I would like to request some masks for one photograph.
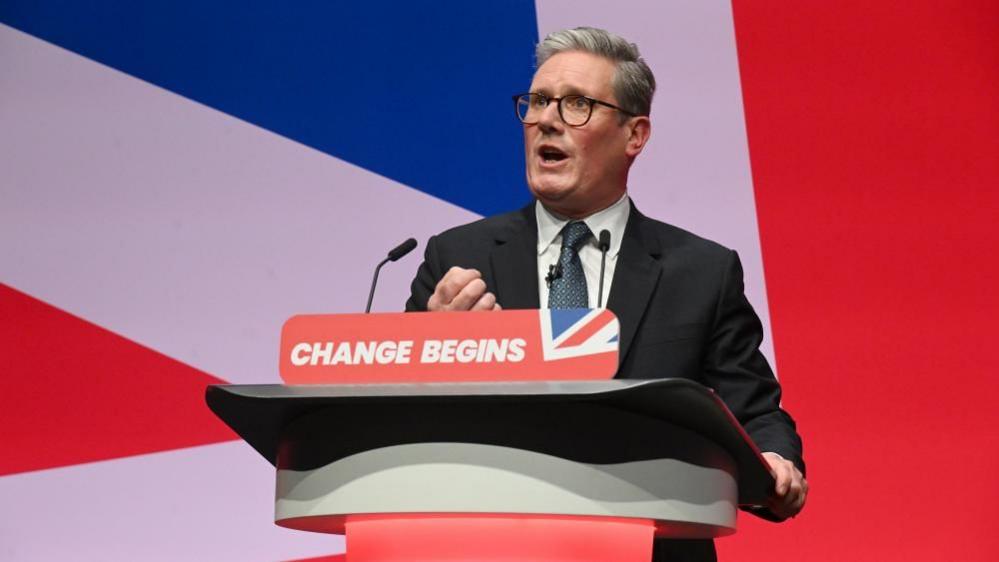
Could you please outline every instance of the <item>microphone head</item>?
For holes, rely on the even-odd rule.
[[[417,241],[413,238],[409,238],[401,244],[388,252],[388,259],[394,262],[408,254],[417,247]]]
[[[608,251],[610,244],[610,232],[605,229],[600,231],[598,239],[599,241],[599,246],[601,251]]]

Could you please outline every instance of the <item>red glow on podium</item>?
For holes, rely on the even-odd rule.
[[[415,562],[432,561],[519,562],[525,560],[536,562],[647,562],[651,557],[655,524],[649,519],[557,516],[551,515],[388,514],[384,515],[353,515],[346,518],[347,562]]]

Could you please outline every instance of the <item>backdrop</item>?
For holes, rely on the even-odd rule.
[[[296,313],[362,310],[372,268],[388,249],[410,235],[423,242],[436,231],[526,203],[521,133],[508,97],[527,89],[533,72],[533,45],[549,31],[583,24],[607,28],[638,43],[657,76],[653,138],[633,169],[629,189],[640,210],[738,249],[745,265],[747,292],[768,330],[763,352],[775,363],[805,443],[812,493],[803,515],[780,526],[741,516],[739,534],[717,542],[722,560],[989,560],[999,548],[993,513],[999,499],[997,438],[995,335],[999,193],[999,4],[989,0],[887,2],[651,1],[342,2],[42,1],[5,0],[0,6],[0,379],[0,559],[286,560],[338,556],[344,544],[336,537],[288,531],[273,525],[273,468],[209,413],[202,400],[206,383],[277,383],[278,335],[283,320]],[[400,311],[419,258],[414,255],[384,270],[374,309]]]

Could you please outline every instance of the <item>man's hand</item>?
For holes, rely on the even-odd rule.
[[[482,279],[481,273],[474,269],[465,269],[453,266],[444,276],[436,286],[434,293],[428,300],[427,307],[429,311],[501,310],[501,306],[496,301],[496,296],[487,291],[486,283]]]
[[[765,452],[761,454],[769,464],[772,472],[776,480],[774,496],[769,499],[768,506],[772,512],[782,518],[793,517],[799,513],[805,504],[808,492],[808,484],[801,473],[794,464],[776,453],[770,452]]]

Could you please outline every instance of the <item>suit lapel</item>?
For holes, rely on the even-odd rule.
[[[646,219],[633,205],[622,241],[607,306],[616,314],[620,322],[621,336],[619,351],[619,361],[623,363],[634,339],[637,329],[645,314],[651,296],[661,276],[662,269],[658,259],[661,255],[661,249],[657,238],[646,232],[645,225]]]
[[[504,309],[540,308],[537,282],[537,225],[533,201],[515,215],[508,228],[501,229],[495,238],[496,245],[491,253],[490,260],[497,300]]]

